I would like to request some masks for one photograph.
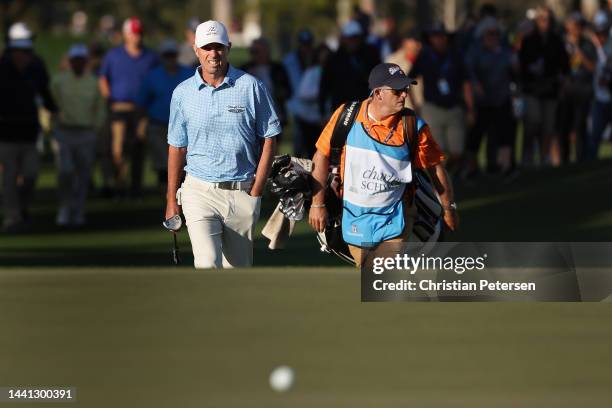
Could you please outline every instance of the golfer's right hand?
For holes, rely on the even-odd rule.
[[[325,207],[319,208],[315,208],[311,207],[309,214],[309,224],[318,232],[324,232],[327,223],[328,215],[327,209]]]
[[[166,207],[165,216],[165,220],[167,220],[172,217],[176,215],[181,213],[180,208],[176,200],[172,200],[174,201],[168,201]]]

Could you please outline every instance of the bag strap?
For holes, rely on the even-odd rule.
[[[414,160],[418,146],[418,123],[415,112],[411,109],[405,108],[402,114],[402,118],[404,135],[404,139],[407,143],[410,149],[409,154],[411,163],[414,163]],[[412,167],[414,173],[414,166],[410,166]]]
[[[341,153],[346,141],[349,132],[358,114],[362,101],[351,101],[345,105],[334,127],[330,143],[331,149],[329,163],[332,165],[339,165]],[[410,109],[406,108],[401,112],[404,132],[404,138],[407,142],[410,148],[410,159],[413,163],[418,145],[418,125],[415,112]]]
[[[340,159],[343,147],[344,147],[349,132],[357,116],[361,106],[362,101],[353,101],[345,104],[341,114],[335,124],[330,143],[331,148],[329,161],[330,165],[336,166],[340,164]]]
[[[415,111],[406,107],[402,113],[402,118],[404,137],[405,141],[409,147],[409,154],[411,165],[412,178],[413,180],[412,187],[406,189],[406,194],[405,198],[411,203],[414,198],[416,182],[415,182],[417,178],[415,172],[414,160],[416,156],[416,152],[418,148],[418,123]]]

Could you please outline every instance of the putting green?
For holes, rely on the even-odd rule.
[[[197,271],[185,268],[35,268],[17,268],[0,270],[0,386],[76,386],[78,403],[53,406],[80,407],[395,407],[399,406],[506,407],[541,407],[608,406],[612,400],[612,351],[612,308],[610,304],[414,303],[360,304],[359,275],[349,268],[256,268],[251,270]],[[292,366],[298,378],[293,389],[284,395],[273,392],[266,383],[273,368],[280,365]]]

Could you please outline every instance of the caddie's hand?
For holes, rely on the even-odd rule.
[[[458,211],[450,209],[452,210],[445,210],[444,215],[444,221],[447,228],[451,231],[456,231],[459,225],[459,217],[457,212]]]
[[[315,231],[320,232],[324,232],[327,223],[328,215],[327,209],[324,207],[311,207],[309,213],[309,223]]]
[[[175,199],[172,201],[168,201],[166,207],[165,216],[165,220],[166,220],[178,214],[181,212],[180,207]]]

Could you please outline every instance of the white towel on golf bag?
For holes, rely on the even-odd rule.
[[[262,231],[262,235],[270,240],[268,248],[272,250],[277,249],[282,249],[285,247],[287,239],[292,235],[296,221],[288,219],[280,210],[280,201],[268,220]],[[310,159],[306,159],[291,157],[291,163],[296,172],[300,174],[311,174],[313,167],[313,163]]]
[[[295,221],[292,221],[286,218],[279,208],[281,203],[279,203],[265,225],[262,231],[262,235],[270,240],[268,247],[271,250],[284,248],[287,240],[293,232],[295,225]]]

